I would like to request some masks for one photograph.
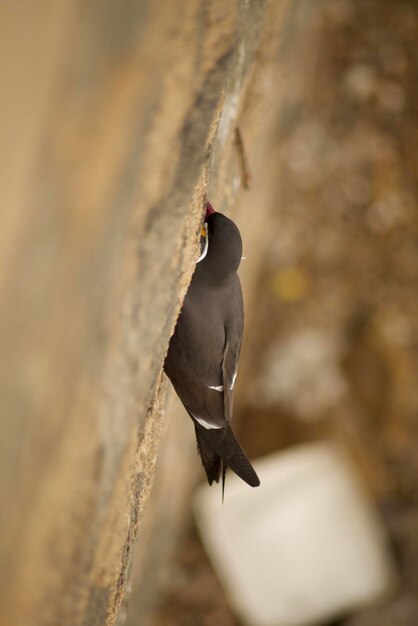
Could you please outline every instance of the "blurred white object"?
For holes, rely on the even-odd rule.
[[[390,556],[386,546],[382,527],[357,475],[343,451],[332,443],[300,446],[265,458],[253,464],[261,480],[261,487],[252,489],[229,471],[226,483],[225,502],[222,506],[220,489],[202,487],[195,496],[194,507],[198,528],[205,547],[233,608],[245,624],[253,626],[305,626],[319,623],[376,602],[393,590],[396,578]]]

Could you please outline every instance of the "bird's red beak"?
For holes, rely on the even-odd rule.
[[[206,219],[213,213],[215,213],[215,211],[209,201],[207,201],[206,204],[206,212],[205,219]]]

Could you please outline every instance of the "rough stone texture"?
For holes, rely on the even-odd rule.
[[[0,624],[5,626],[114,624],[124,595],[135,537],[151,487],[161,429],[165,390],[160,374],[167,343],[192,272],[205,192],[227,208],[237,196],[245,168],[236,145],[236,123],[248,107],[245,99],[254,80],[256,55],[268,10],[264,1],[226,3],[218,0],[169,3],[140,0],[134,2],[62,0],[59,4],[44,0],[35,5],[23,0],[0,6],[0,68],[3,76],[0,159],[2,206],[0,236],[0,326],[2,357],[0,364]]]

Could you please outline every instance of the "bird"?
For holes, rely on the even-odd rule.
[[[226,471],[228,467],[253,488],[260,485],[260,481],[247,456],[236,438],[232,428],[233,393],[241,347],[244,322],[244,308],[240,281],[237,272],[242,258],[242,242],[239,230],[235,223],[222,213],[215,211],[207,200],[204,222],[201,233],[201,251],[173,333],[170,339],[164,369],[194,425],[198,450],[209,485],[222,479],[222,498],[224,494]]]

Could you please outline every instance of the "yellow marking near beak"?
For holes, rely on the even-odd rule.
[[[205,226],[202,226],[201,235],[202,237],[206,238],[206,231]]]

